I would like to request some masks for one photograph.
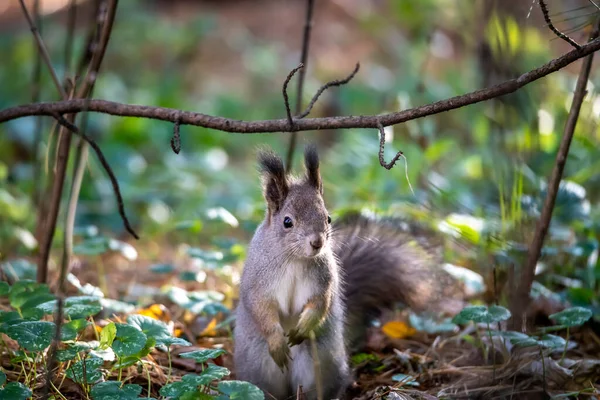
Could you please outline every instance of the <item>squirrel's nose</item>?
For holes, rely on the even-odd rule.
[[[322,248],[323,246],[323,240],[321,236],[318,236],[310,241],[310,244],[314,250],[318,250]]]

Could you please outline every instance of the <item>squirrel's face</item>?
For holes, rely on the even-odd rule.
[[[264,194],[268,206],[267,221],[267,227],[281,243],[282,250],[294,257],[305,258],[316,257],[329,247],[330,225],[331,220],[325,207],[322,195],[322,183],[320,175],[318,154],[313,146],[308,146],[305,152],[306,175],[299,179],[293,179],[288,177],[285,172],[282,160],[272,152],[264,151],[259,154],[259,162],[263,174]]]
[[[281,238],[282,246],[290,253],[299,258],[311,258],[320,255],[324,249],[329,248],[330,228],[331,219],[325,207],[321,194],[315,188],[303,182],[292,184],[288,195],[281,210],[271,216],[270,228],[277,232],[277,238]]]

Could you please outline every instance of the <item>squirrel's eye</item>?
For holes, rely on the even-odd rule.
[[[285,228],[291,228],[293,225],[292,219],[289,217],[285,217],[283,223]]]
[[[328,215],[327,220],[328,224],[331,224],[331,217],[329,216]]]

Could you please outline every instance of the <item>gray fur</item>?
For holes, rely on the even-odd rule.
[[[362,335],[366,320],[381,307],[402,301],[415,308],[424,309],[442,293],[443,282],[434,266],[439,262],[428,255],[421,246],[393,226],[356,216],[336,223],[334,229],[327,222],[328,214],[323,201],[318,156],[314,148],[309,147],[305,154],[306,175],[300,179],[283,176],[283,162],[272,153],[261,153],[265,197],[268,207],[265,219],[257,229],[250,243],[240,285],[240,299],[236,314],[234,359],[237,378],[251,382],[276,399],[294,398],[298,384],[302,385],[307,399],[316,399],[315,371],[310,339],[300,337],[299,343],[287,348],[282,343],[283,334],[289,338],[288,345],[295,343],[292,337],[303,311],[321,309],[307,306],[317,297],[315,304],[327,304],[323,317],[314,328],[321,384],[325,399],[342,398],[350,379],[347,348],[357,344]],[[286,228],[283,221],[288,216],[293,222],[293,227]],[[318,238],[324,245],[318,249],[311,245]],[[275,359],[287,364],[287,368],[281,369]]]

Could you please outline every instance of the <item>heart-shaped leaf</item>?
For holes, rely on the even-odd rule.
[[[63,362],[75,359],[75,358],[80,352],[85,351],[90,349],[90,345],[85,342],[75,343],[71,345],[66,349],[57,351],[57,357],[58,361]]]
[[[147,316],[141,315],[130,315],[127,319],[128,324],[136,328],[144,333],[147,337],[151,337],[155,339],[157,343],[162,343],[161,340],[171,337],[171,332],[170,334],[169,329],[165,323],[161,321]]]
[[[78,333],[87,327],[90,323],[84,319],[78,319],[62,325],[61,330],[61,341],[75,340]]]
[[[50,295],[49,289],[46,285],[38,284],[37,282],[30,280],[22,280],[14,283],[10,291],[9,296],[9,300],[12,307],[16,309],[21,309],[25,303],[34,298],[41,295]]]
[[[107,381],[105,382],[101,382],[93,386],[90,393],[93,400],[133,400],[138,398],[143,388],[137,384],[128,384],[121,386],[121,382],[115,381]]]
[[[65,299],[63,306],[63,312],[66,318],[79,319],[95,315],[103,309],[100,303],[100,298],[93,296],[75,296]],[[46,314],[50,314],[54,313],[57,307],[57,300],[46,302],[38,305],[37,308],[41,310]]]
[[[161,344],[168,347],[173,345],[184,346],[191,346],[191,343],[181,338],[175,337],[170,337],[161,340]]]
[[[488,308],[484,306],[470,306],[466,307],[458,314],[454,317],[452,322],[459,324],[464,324],[470,321],[478,323],[493,323],[509,319],[511,316],[510,311],[503,307],[494,305]]]
[[[102,377],[102,373],[100,369],[104,362],[101,358],[94,357],[90,357],[85,360],[78,361],[71,366],[66,372],[67,377],[73,380],[74,382],[82,384],[92,384],[98,382]]]
[[[218,380],[230,374],[230,372],[227,368],[219,366],[213,364],[209,364],[207,368],[204,369],[200,375],[200,380],[201,384],[206,385],[210,384],[213,380]]]
[[[130,325],[118,323],[116,326],[116,337],[112,345],[112,347],[116,355],[120,357],[134,355],[140,352],[145,346],[147,339],[146,335],[141,331]]]
[[[3,387],[5,388],[0,388],[0,400],[26,400],[32,396],[32,391],[20,382],[10,382]]]
[[[216,358],[226,353],[226,351],[222,349],[203,349],[179,354],[181,358],[193,359],[197,363],[204,363],[209,360]]]
[[[509,340],[513,344],[517,346],[524,347],[529,347],[539,345],[536,339],[526,334],[520,332],[514,331],[492,331],[492,335],[496,336],[500,336]]]
[[[50,344],[54,335],[56,327],[54,323],[46,321],[24,321],[8,326],[6,329],[6,334],[10,337],[18,342],[20,346],[29,351],[41,351],[48,347]]]
[[[564,348],[566,344],[566,341],[562,337],[554,335],[548,334],[543,336],[537,341],[540,346],[552,349]]]
[[[587,321],[592,317],[592,313],[589,309],[581,307],[573,307],[564,310],[558,313],[553,314],[548,317],[555,321],[559,324],[569,327],[579,326],[583,324]]]
[[[229,396],[230,399],[235,400],[264,400],[264,394],[259,388],[248,382],[231,380],[233,381],[225,381],[219,382],[218,386],[218,390],[222,393]]]
[[[159,392],[161,396],[169,397],[175,400],[180,399],[181,396],[188,392],[195,392],[199,386],[203,384],[200,376],[189,374],[182,377],[181,381],[171,383],[166,385],[161,388]]]

